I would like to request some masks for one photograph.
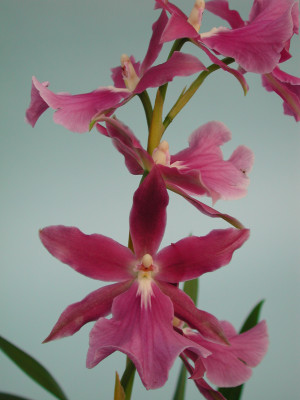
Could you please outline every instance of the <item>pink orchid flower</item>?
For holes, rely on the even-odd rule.
[[[166,25],[168,19],[165,11],[162,11],[161,15],[152,27],[153,32],[146,55],[142,63],[136,63],[133,57],[129,57],[124,54],[121,58],[121,67],[112,68],[112,76],[115,86],[101,87],[89,93],[74,95],[66,93],[54,93],[48,89],[48,82],[40,83],[34,76],[32,80],[31,102],[26,112],[26,119],[28,123],[34,126],[41,114],[49,107],[55,110],[54,117],[54,122],[63,126],[72,131],[82,133],[88,131],[92,121],[102,114],[106,114],[110,115],[115,109],[121,106],[131,99],[135,94],[139,94],[149,88],[158,87],[173,80],[175,76],[188,76],[207,68],[196,58],[191,55],[178,52],[174,52],[171,58],[164,63],[152,67],[162,48],[161,35]]]
[[[202,50],[210,59],[214,63],[224,70],[230,73],[238,79],[243,88],[245,93],[248,91],[248,85],[242,73],[241,72],[230,67],[214,55],[205,40],[208,37],[216,32],[226,29],[222,27],[218,29],[214,28],[210,32],[199,34],[199,32],[201,25],[203,13],[205,6],[204,0],[196,0],[195,4],[189,17],[182,12],[179,8],[169,1],[161,0],[155,0],[155,8],[161,8],[170,13],[170,18],[162,34],[161,39],[162,43],[182,38],[188,38]]]
[[[252,168],[254,156],[251,150],[245,146],[239,146],[227,161],[223,160],[223,155],[219,147],[231,139],[231,133],[223,123],[214,121],[201,126],[192,133],[189,139],[189,147],[174,155],[170,155],[168,143],[163,140],[153,152],[152,157],[143,149],[140,143],[129,128],[116,119],[106,118],[106,130],[102,125],[97,125],[99,132],[111,138],[118,151],[123,154],[127,168],[133,174],[142,174],[156,165],[161,173],[168,188],[188,198],[192,195],[201,196],[206,195],[212,198],[214,204],[219,199],[236,199],[245,195],[249,181],[247,174]]]
[[[134,363],[145,387],[149,389],[158,388],[166,382],[169,370],[177,356],[187,349],[204,358],[212,353],[199,344],[183,336],[173,328],[173,320],[175,315],[202,334],[207,339],[223,343],[228,342],[219,321],[210,314],[197,309],[191,299],[176,286],[178,282],[193,279],[207,272],[213,271],[229,263],[234,251],[240,247],[249,236],[249,230],[228,229],[222,230],[215,230],[203,237],[187,237],[157,252],[165,230],[168,196],[165,185],[157,168],[153,168],[134,194],[133,204],[130,216],[130,232],[134,249],[134,253],[128,248],[103,235],[85,235],[75,227],[53,226],[41,230],[40,235],[43,244],[51,254],[80,273],[94,279],[118,282],[92,292],[80,302],[70,305],[62,314],[50,334],[45,341],[61,338],[75,333],[87,322],[97,320],[90,334],[90,345],[87,357],[87,367],[92,368],[116,350],[126,353]],[[103,318],[112,313],[112,319]]]
[[[262,74],[262,83],[267,90],[276,92],[284,101],[284,114],[293,115],[296,121],[300,121],[300,92],[299,87],[300,79],[284,72],[279,69],[278,65],[291,57],[289,49],[292,36],[299,33],[299,3],[293,0],[255,0],[249,15],[249,21],[243,21],[238,12],[229,8],[227,0],[214,0],[206,3],[206,9],[227,21],[232,29],[221,30],[203,40],[210,47],[222,54],[232,56],[245,71],[255,72]]]

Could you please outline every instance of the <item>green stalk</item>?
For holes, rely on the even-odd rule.
[[[173,120],[176,116],[188,102],[199,88],[206,78],[213,72],[222,68],[216,64],[213,64],[208,67],[206,71],[202,71],[196,79],[187,90],[182,93],[181,94],[174,105],[169,112],[165,118],[163,124],[163,133]],[[224,59],[221,61],[227,65],[228,65],[234,62],[234,59],[228,57]]]
[[[147,91],[146,90],[143,92],[138,94],[144,108],[145,113],[148,127],[149,130],[150,128],[153,114],[153,110],[150,98]]]
[[[176,39],[169,53],[167,60],[169,60],[175,51],[180,51],[182,47],[189,39],[185,38],[181,38],[183,39]],[[160,89],[163,100],[165,99],[168,83],[166,83],[159,88]]]

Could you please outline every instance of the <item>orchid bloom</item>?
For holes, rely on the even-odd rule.
[[[294,0],[255,0],[251,10],[248,21],[243,21],[238,12],[229,8],[227,0],[214,0],[206,3],[207,10],[227,21],[232,29],[219,30],[203,39],[204,43],[219,53],[232,57],[239,63],[243,70],[262,74],[263,85],[267,90],[276,92],[284,101],[284,114],[293,115],[296,121],[300,121],[300,93],[299,89],[300,79],[284,72],[279,69],[278,65],[291,57],[289,49],[292,36],[299,33],[299,3]]]
[[[89,93],[74,95],[66,93],[54,93],[48,89],[48,82],[41,83],[34,76],[32,80],[31,102],[26,112],[26,119],[28,123],[34,126],[41,114],[49,107],[55,110],[54,117],[54,122],[63,126],[72,131],[82,133],[88,131],[91,123],[103,114],[109,115],[117,108],[121,106],[131,99],[136,94],[141,93],[147,89],[153,87],[158,87],[173,80],[175,76],[188,76],[207,68],[195,57],[191,55],[178,52],[174,52],[171,58],[164,63],[154,66],[152,66],[161,51],[162,45],[160,41],[162,33],[166,25],[168,19],[164,10],[152,27],[153,32],[146,55],[142,63],[136,63],[133,57],[129,57],[124,54],[121,58],[121,67],[112,68],[112,76],[115,86],[101,87]]]
[[[179,8],[169,1],[159,0],[155,0],[155,8],[161,8],[170,13],[170,17],[161,37],[161,42],[163,43],[183,38],[188,38],[203,51],[204,51],[211,61],[224,70],[230,73],[238,79],[243,88],[244,92],[246,93],[248,89],[248,85],[243,75],[240,71],[231,68],[221,60],[214,55],[204,39],[212,35],[216,32],[226,29],[222,27],[218,29],[214,28],[209,32],[198,34],[201,27],[202,18],[205,5],[204,0],[196,0],[193,8],[189,17],[182,12]]]
[[[155,164],[160,171],[168,188],[186,196],[194,195],[199,196],[206,195],[212,198],[213,203],[220,199],[236,199],[245,195],[249,180],[246,174],[251,170],[254,157],[252,151],[245,146],[239,146],[226,162],[219,147],[231,139],[231,133],[223,123],[214,121],[201,126],[192,133],[189,139],[189,147],[174,155],[170,155],[168,144],[164,139],[153,152],[152,157],[144,150],[138,140],[127,126],[123,125],[120,121],[110,118],[105,118],[107,128],[97,125],[98,130],[103,134],[111,138],[117,150],[123,154],[127,168],[133,174],[143,174],[144,170],[149,171]]]
[[[177,332],[173,327],[174,316],[186,322],[209,340],[221,343],[228,342],[219,321],[211,315],[196,308],[192,300],[176,286],[178,282],[193,279],[207,272],[213,271],[229,263],[234,251],[240,247],[249,236],[249,231],[236,229],[214,230],[204,237],[187,237],[157,252],[165,229],[168,196],[165,185],[157,168],[153,168],[134,194],[133,204],[130,216],[130,231],[134,252],[128,248],[105,236],[96,234],[86,235],[75,227],[51,226],[40,230],[41,241],[51,254],[80,273],[94,279],[118,282],[96,290],[79,302],[71,305],[63,312],[50,334],[45,341],[61,338],[75,333],[87,322],[97,320],[90,334],[90,345],[87,357],[87,367],[91,368],[116,350],[126,353],[134,363],[146,388],[153,389],[162,386],[167,379],[169,370],[177,356],[188,349],[204,359],[212,353],[202,346]],[[103,318],[112,313],[112,319]]]

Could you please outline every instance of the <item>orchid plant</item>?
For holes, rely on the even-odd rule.
[[[173,147],[162,137],[170,124],[201,86],[205,79],[219,69],[236,77],[246,95],[248,90],[247,73],[261,74],[262,84],[266,90],[278,94],[283,100],[284,113],[300,121],[300,79],[283,71],[279,66],[291,57],[289,49],[293,35],[299,33],[298,2],[294,0],[254,0],[248,20],[244,21],[237,11],[229,9],[228,0],[197,0],[188,17],[177,5],[165,0],[154,0],[154,7],[160,15],[152,27],[152,34],[145,57],[140,63],[132,56],[122,54],[120,65],[111,69],[113,85],[100,87],[91,92],[83,94],[54,93],[49,88],[49,82],[41,82],[34,76],[32,80],[31,101],[26,113],[26,121],[33,126],[48,108],[54,109],[53,120],[73,132],[81,133],[93,131],[110,139],[118,152],[124,157],[125,164],[130,174],[141,175],[141,181],[134,194],[129,219],[129,237],[127,246],[101,234],[85,234],[77,228],[59,225],[42,228],[39,234],[42,243],[49,253],[81,274],[90,278],[111,283],[94,291],[65,309],[44,342],[60,339],[74,334],[88,322],[95,321],[91,330],[86,365],[91,369],[116,350],[126,354],[127,360],[122,379],[116,374],[114,400],[131,399],[134,375],[137,370],[145,389],[155,389],[165,385],[170,369],[178,356],[182,359],[182,367],[173,400],[183,399],[187,372],[203,397],[209,400],[232,400],[241,398],[243,384],[250,378],[253,368],[262,361],[269,345],[266,321],[258,321],[261,302],[253,309],[239,333],[229,321],[221,321],[208,312],[197,308],[197,283],[199,277],[229,264],[234,252],[240,248],[249,237],[249,231],[239,220],[214,208],[219,199],[230,200],[245,197],[254,158],[252,151],[244,145],[237,146],[228,160],[224,160],[220,147],[231,139],[231,131],[220,121],[205,122],[189,136],[187,147],[172,156],[169,149]],[[185,199],[205,216],[224,219],[229,225],[227,229],[214,229],[205,236],[188,236],[160,250],[167,221],[168,191],[172,191]],[[4,339],[1,339],[1,348],[34,379],[59,399],[65,400],[66,396],[47,371],[38,363]],[[135,96],[139,97],[145,113],[148,130],[148,140],[146,150],[130,128],[117,117],[118,108],[125,106]],[[191,85],[183,90],[167,113],[164,108],[169,83],[178,76],[193,77]],[[206,17],[204,11],[211,12],[226,21],[230,27],[213,28],[208,32],[202,32],[202,19]],[[173,43],[167,60],[160,64],[155,64],[162,49],[168,41]],[[197,56],[182,52],[186,42],[193,44],[199,51]],[[147,92],[148,88],[157,88],[155,100],[151,100]],[[207,67],[200,59],[204,53],[213,63]],[[205,196],[211,198],[212,206],[208,205],[202,200]]]

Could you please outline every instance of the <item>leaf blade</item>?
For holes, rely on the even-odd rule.
[[[46,390],[56,397],[60,400],[67,400],[67,398],[62,390],[58,384],[49,372],[37,361],[32,357],[7,340],[0,336],[0,349],[21,369],[32,379]]]

